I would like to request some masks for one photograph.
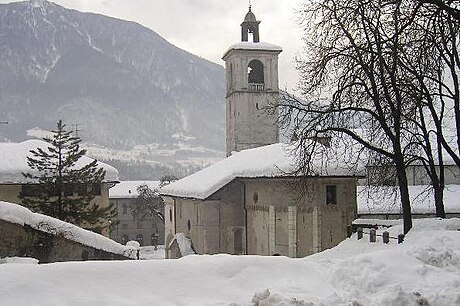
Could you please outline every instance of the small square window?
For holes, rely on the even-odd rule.
[[[327,185],[326,188],[326,204],[337,204],[337,189],[335,185]]]

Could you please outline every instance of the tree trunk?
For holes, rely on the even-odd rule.
[[[401,202],[403,217],[404,234],[407,234],[412,227],[412,222],[411,207],[408,186],[408,182],[404,165],[402,158],[395,158],[397,176],[398,178],[398,184],[400,192],[401,198]]]
[[[446,215],[443,203],[443,189],[441,188],[434,188],[434,196],[435,202],[436,216],[442,218],[446,218]]]

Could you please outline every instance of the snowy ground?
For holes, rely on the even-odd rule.
[[[0,264],[0,305],[167,305],[253,305],[254,301],[261,305],[420,305],[460,305],[460,219],[432,220],[416,220],[414,228],[406,237],[405,242],[399,246],[393,239],[388,246],[379,241],[371,245],[366,238],[357,242],[355,235],[335,248],[303,259],[291,259],[284,257],[239,256],[222,255],[208,256],[191,255],[178,260],[149,260],[114,262],[79,262],[38,265],[30,261]],[[401,226],[395,226],[390,229],[391,236],[395,237],[401,230]]]
[[[165,250],[164,245],[160,245],[155,248],[154,246],[146,246],[140,247],[140,258],[141,260],[160,259],[165,259]]]

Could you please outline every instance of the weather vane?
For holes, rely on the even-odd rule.
[[[249,10],[251,10],[251,0],[249,0]]]

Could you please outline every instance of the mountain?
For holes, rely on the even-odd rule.
[[[225,72],[223,67],[175,47],[153,31],[136,23],[91,13],[84,13],[66,8],[44,0],[0,4],[0,121],[9,121],[9,125],[0,125],[0,138],[9,141],[18,141],[28,138],[36,131],[53,129],[60,118],[69,125],[78,125],[79,134],[96,155],[103,149],[112,159],[118,152],[132,152],[127,154],[130,159],[133,152],[151,163],[174,163],[186,159],[187,152],[194,152],[201,158],[218,156],[224,148],[225,136]],[[147,151],[139,153],[136,147],[140,146]],[[155,154],[160,149],[165,150],[166,154]],[[159,161],[157,156],[168,157]]]

